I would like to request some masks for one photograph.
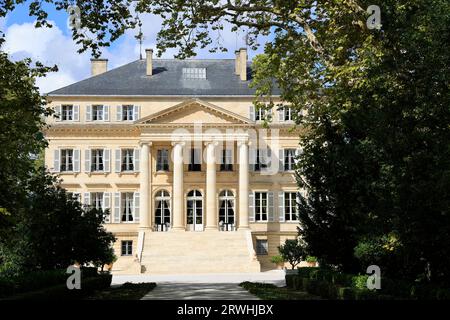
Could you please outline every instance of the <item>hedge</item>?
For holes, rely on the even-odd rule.
[[[339,273],[335,271],[327,269],[311,267],[299,268],[299,275],[286,275],[286,286],[295,290],[304,291],[328,299],[359,300],[370,300],[415,299],[450,300],[450,290],[428,285],[411,284],[403,281],[395,281],[385,278],[382,279],[382,289],[374,291],[368,290],[366,286],[368,275],[351,275]]]
[[[54,270],[36,271],[14,277],[0,276],[0,298],[11,296],[27,292],[35,291],[60,285],[66,286],[66,281],[69,276],[64,268],[63,270],[59,269],[60,270]],[[98,277],[99,274],[96,267],[81,267],[82,276],[82,280],[89,278]]]
[[[36,291],[24,293],[9,298],[6,300],[66,300],[81,299],[92,293],[96,290],[106,289],[110,287],[112,279],[112,274],[102,274],[96,276],[84,279],[81,283],[81,289],[75,289],[69,290],[66,285],[67,284],[61,285],[61,284]]]

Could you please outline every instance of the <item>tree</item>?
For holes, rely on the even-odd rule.
[[[448,48],[450,3],[446,0],[386,0],[381,3],[382,29],[369,30],[365,25],[369,15],[365,10],[373,2],[352,0],[310,1],[253,0],[217,1],[181,1],[144,0],[137,2],[136,13],[147,12],[161,15],[165,21],[158,35],[159,53],[168,48],[179,48],[178,58],[195,55],[195,47],[210,47],[212,51],[225,49],[215,40],[226,23],[248,30],[248,44],[255,48],[257,36],[271,34],[271,40],[265,46],[265,54],[254,60],[253,86],[257,89],[255,104],[259,107],[273,107],[271,94],[275,79],[281,90],[281,99],[299,111],[295,122],[306,129],[301,139],[303,150],[297,169],[298,184],[307,191],[307,196],[300,199],[300,234],[307,243],[308,253],[318,257],[319,261],[348,272],[363,271],[371,256],[392,276],[409,280],[424,279],[431,282],[450,284],[450,275],[447,267],[450,262],[450,185],[450,127],[449,52]],[[130,8],[131,0],[82,3],[81,29],[73,30],[73,36],[82,46],[81,50],[92,49],[95,55],[136,22]],[[47,17],[41,10],[41,4],[34,0],[31,12],[38,15],[38,23],[44,23]],[[83,27],[97,33],[97,38],[89,39],[83,33]],[[4,13],[12,9],[13,0],[2,6]],[[59,9],[65,9],[69,2],[58,2]],[[390,252],[372,253],[387,246]],[[389,268],[393,261],[398,261],[397,268]]]
[[[292,270],[294,270],[297,265],[302,261],[305,256],[305,252],[303,247],[300,241],[298,240],[287,239],[284,244],[278,247],[279,252],[284,261],[288,262],[291,266]]]
[[[60,187],[58,180],[41,169],[41,172],[34,175],[28,183],[28,190],[25,202],[13,212],[17,221],[7,242],[3,244],[1,252],[3,260],[10,262],[9,270],[17,273],[36,270],[45,270],[66,268],[75,262],[82,265],[92,263],[98,266],[111,263],[114,258],[112,251],[112,243],[116,240],[112,233],[106,231],[103,225],[104,213],[97,209],[83,208],[77,200]]]

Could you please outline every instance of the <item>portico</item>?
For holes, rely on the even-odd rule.
[[[225,218],[230,211],[233,215],[233,222],[223,230],[248,229],[248,213],[249,177],[248,170],[249,158],[247,121],[240,116],[201,101],[195,100],[180,104],[171,110],[167,110],[162,114],[142,119],[137,125],[141,131],[140,152],[140,190],[141,196],[140,217],[140,229],[150,231],[218,231],[219,225],[228,224]],[[156,206],[151,191],[159,184],[151,169],[159,167],[151,161],[161,161],[153,153],[167,149],[171,159],[169,159],[172,173],[165,185],[170,185],[169,200],[170,223],[160,227],[156,226],[156,211],[160,209],[161,201]],[[201,113],[202,122],[188,122],[180,124],[185,108],[189,108],[189,115]],[[219,193],[227,190],[227,201],[221,210],[228,210],[219,222]],[[225,161],[230,162],[227,167],[221,166]],[[231,160],[223,156],[231,154]]]

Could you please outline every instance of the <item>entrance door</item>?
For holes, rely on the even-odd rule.
[[[202,205],[203,203],[202,198],[202,194],[197,190],[193,190],[188,193],[187,198],[187,227],[189,231],[203,231],[203,209]]]
[[[219,229],[222,231],[235,231],[235,214],[234,205],[235,201],[234,194],[228,190],[223,190],[219,195]]]

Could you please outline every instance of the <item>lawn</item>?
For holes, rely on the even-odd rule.
[[[317,300],[321,298],[316,296],[315,296],[305,292],[298,291],[285,287],[278,287],[272,284],[248,282],[244,282],[239,285],[251,293],[264,300]]]
[[[135,283],[128,283],[128,282],[120,286],[116,286],[101,290],[97,291],[85,298],[87,300],[139,300],[156,287],[156,283]]]

